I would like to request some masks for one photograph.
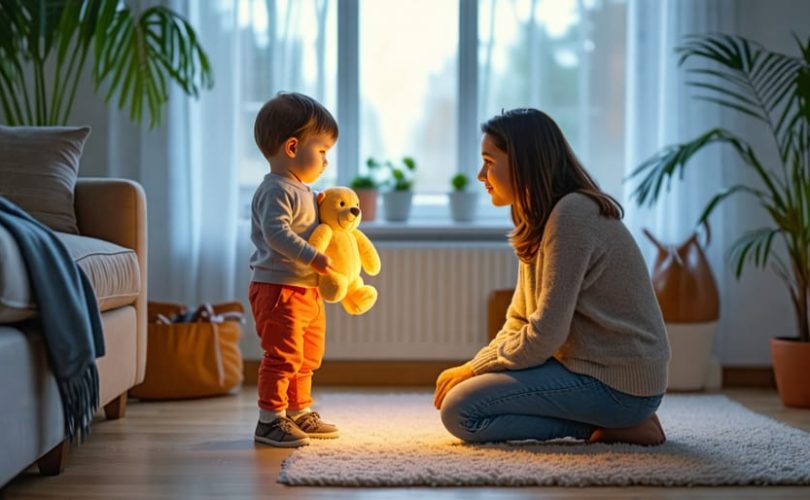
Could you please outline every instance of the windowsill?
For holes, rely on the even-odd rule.
[[[372,222],[362,222],[359,229],[371,239],[377,241],[403,241],[480,241],[507,242],[507,234],[513,229],[499,221],[491,221],[457,222],[447,219],[412,219],[405,222],[390,222],[383,220],[376,220]]]

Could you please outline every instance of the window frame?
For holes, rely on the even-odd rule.
[[[335,150],[337,171],[336,180],[337,185],[349,185],[351,181],[361,170],[364,160],[360,155],[361,138],[360,57],[360,0],[335,0],[337,32],[336,117],[340,126],[340,142]],[[478,188],[476,178],[480,165],[480,133],[479,70],[479,0],[458,0],[457,104],[456,113],[456,173],[463,173],[471,179],[474,189]],[[416,191],[410,217],[415,221],[443,221],[450,226],[449,202],[445,194],[451,190],[449,183],[445,192]],[[507,224],[510,218],[507,210],[490,205],[486,194],[480,189],[478,213],[476,220],[485,225],[499,221]],[[580,92],[580,112],[586,112],[589,96],[588,92]],[[579,79],[579,85],[587,85],[589,65],[585,63],[581,69],[584,73]],[[249,209],[249,199],[242,201]],[[587,144],[590,138],[585,136],[584,140]]]
[[[337,119],[340,126],[340,146],[337,151],[338,179],[338,185],[348,185],[353,177],[357,175],[362,161],[360,157],[360,131],[359,30],[359,0],[337,0],[337,39],[338,52],[337,97]],[[465,173],[474,183],[479,168],[478,89],[478,0],[458,0],[459,8],[458,72],[457,79],[458,105],[456,110],[457,132],[456,145],[457,173]],[[417,193],[412,215],[417,219],[430,218],[448,218],[448,201],[419,202],[419,198],[437,200],[437,193]],[[479,219],[504,219],[503,210],[493,210],[486,204],[482,193]]]

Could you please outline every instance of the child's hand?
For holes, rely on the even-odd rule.
[[[318,253],[313,261],[312,260],[311,266],[320,274],[325,275],[331,267],[331,259],[324,254]]]
[[[465,364],[460,366],[449,368],[440,373],[437,379],[434,397],[434,406],[439,410],[443,401],[449,391],[458,384],[476,375],[469,365]]]

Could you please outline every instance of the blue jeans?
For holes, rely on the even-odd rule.
[[[440,416],[449,433],[467,442],[491,442],[530,439],[544,440],[566,437],[588,439],[596,427],[615,428],[630,427],[640,423],[652,415],[660,405],[663,395],[644,397],[635,396],[618,391],[589,376],[571,372],[553,358],[542,365],[524,370],[481,374],[464,381],[450,390],[442,404]]]

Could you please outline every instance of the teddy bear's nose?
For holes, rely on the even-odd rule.
[[[360,209],[356,207],[352,207],[351,206],[350,211],[354,216],[358,216],[360,213]]]

